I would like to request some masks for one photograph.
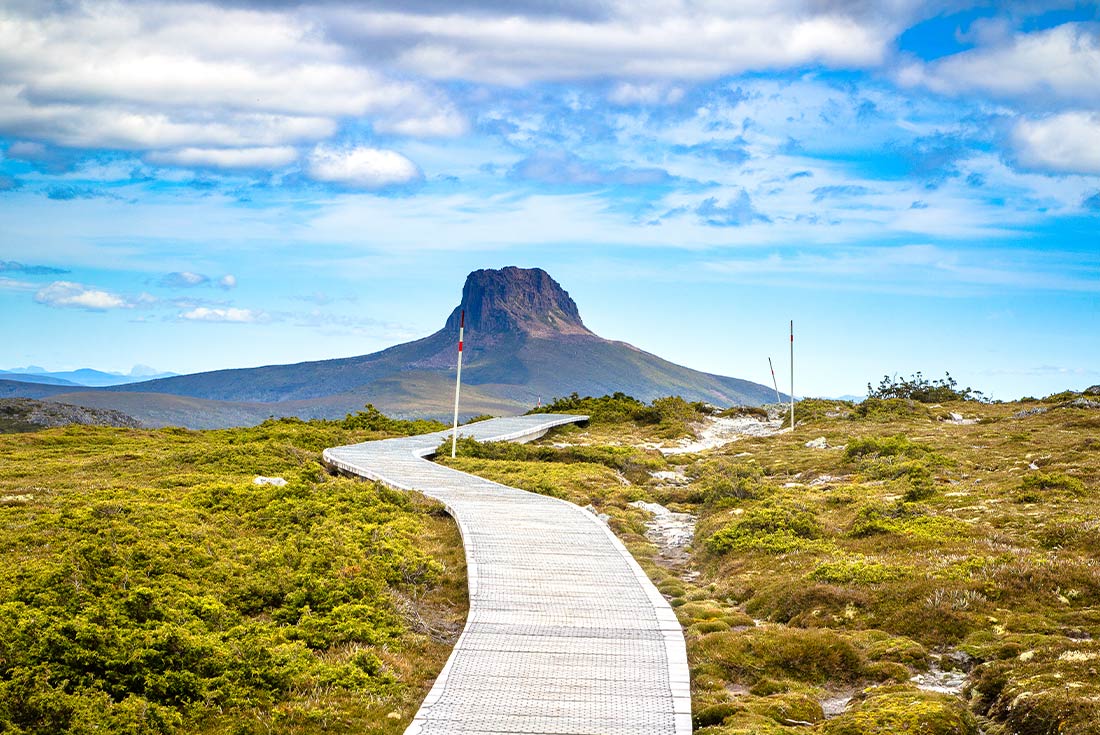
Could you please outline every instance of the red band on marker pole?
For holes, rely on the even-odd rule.
[[[464,310],[461,310],[460,315],[460,328],[464,328],[464,314],[465,314]]]
[[[458,351],[461,352],[463,351],[463,342],[464,341],[460,340],[458,346]]]

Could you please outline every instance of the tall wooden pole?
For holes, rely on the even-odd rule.
[[[458,346],[457,369],[454,408],[454,415],[452,437],[452,446],[451,457],[454,458],[456,454],[459,403],[460,393],[463,349],[464,325],[464,309],[460,314],[460,328]]]
[[[794,379],[794,346],[793,319],[790,323],[790,414],[791,430],[793,434],[795,426],[795,408]]]

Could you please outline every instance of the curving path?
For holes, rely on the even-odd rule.
[[[519,490],[425,461],[450,434],[450,431],[326,449],[323,457],[330,466],[404,490],[417,490],[444,503],[460,527],[466,550],[471,604],[466,625],[448,661],[405,735],[687,735],[691,730],[688,666],[683,633],[672,610],[612,531],[588,511],[564,501]],[[459,433],[481,440],[528,441],[559,425],[585,420],[584,416],[543,414],[485,421],[459,428]]]

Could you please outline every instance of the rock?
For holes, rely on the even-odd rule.
[[[1094,385],[1084,389],[1083,393],[1087,395],[1091,395],[1100,396],[1100,385]]]
[[[676,471],[657,471],[650,474],[653,478],[668,484],[679,485],[683,485],[687,484],[691,481],[681,469]]]
[[[123,428],[138,428],[143,425],[134,418],[115,410],[94,408],[25,398],[0,398],[0,434],[9,431],[33,431],[38,429],[65,426],[73,424],[109,426]]]
[[[949,412],[949,416],[952,421],[962,421],[964,417],[962,414],[955,412]]]
[[[1036,415],[1040,415],[1050,410],[1046,407],[1031,407],[1033,408],[1023,409],[1013,414],[1013,418],[1023,418]]]
[[[600,513],[598,511],[593,505],[589,504],[584,507],[584,511],[585,510],[589,512],[596,517],[601,521],[606,524],[610,520],[610,516],[608,514]]]
[[[827,441],[825,437],[819,437],[817,438],[805,443],[805,447],[815,449],[824,449],[828,447]]]
[[[1029,463],[1028,469],[1033,470],[1039,470],[1039,466],[1034,462],[1030,462],[1032,463]]]
[[[253,479],[253,484],[258,486],[269,485],[280,487],[287,485],[287,481],[283,478],[279,477],[270,477],[258,476]]]

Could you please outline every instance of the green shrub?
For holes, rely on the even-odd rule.
[[[1084,493],[1085,487],[1082,481],[1066,474],[1057,472],[1048,473],[1040,472],[1033,472],[1022,476],[1020,484],[1021,493],[1028,494],[1041,499],[1041,492],[1050,490],[1065,491],[1075,495],[1080,495]]]
[[[983,394],[968,387],[959,389],[956,381],[947,372],[944,378],[931,380],[925,379],[920,371],[909,378],[900,378],[896,375],[892,376],[884,376],[877,388],[867,385],[868,399],[904,399],[917,401],[923,403],[941,403],[953,401],[983,400]]]
[[[726,525],[707,539],[706,546],[714,554],[724,554],[733,550],[746,551],[759,551],[776,554],[798,550],[809,546],[808,542],[822,538],[823,529],[813,513],[803,507],[788,505],[770,505],[751,509],[735,521]]]
[[[365,430],[395,435],[402,435],[409,436],[440,431],[450,428],[445,424],[434,420],[418,419],[410,421],[390,418],[384,414],[371,404],[367,403],[364,411],[349,415],[340,423],[340,427],[346,430]]]

